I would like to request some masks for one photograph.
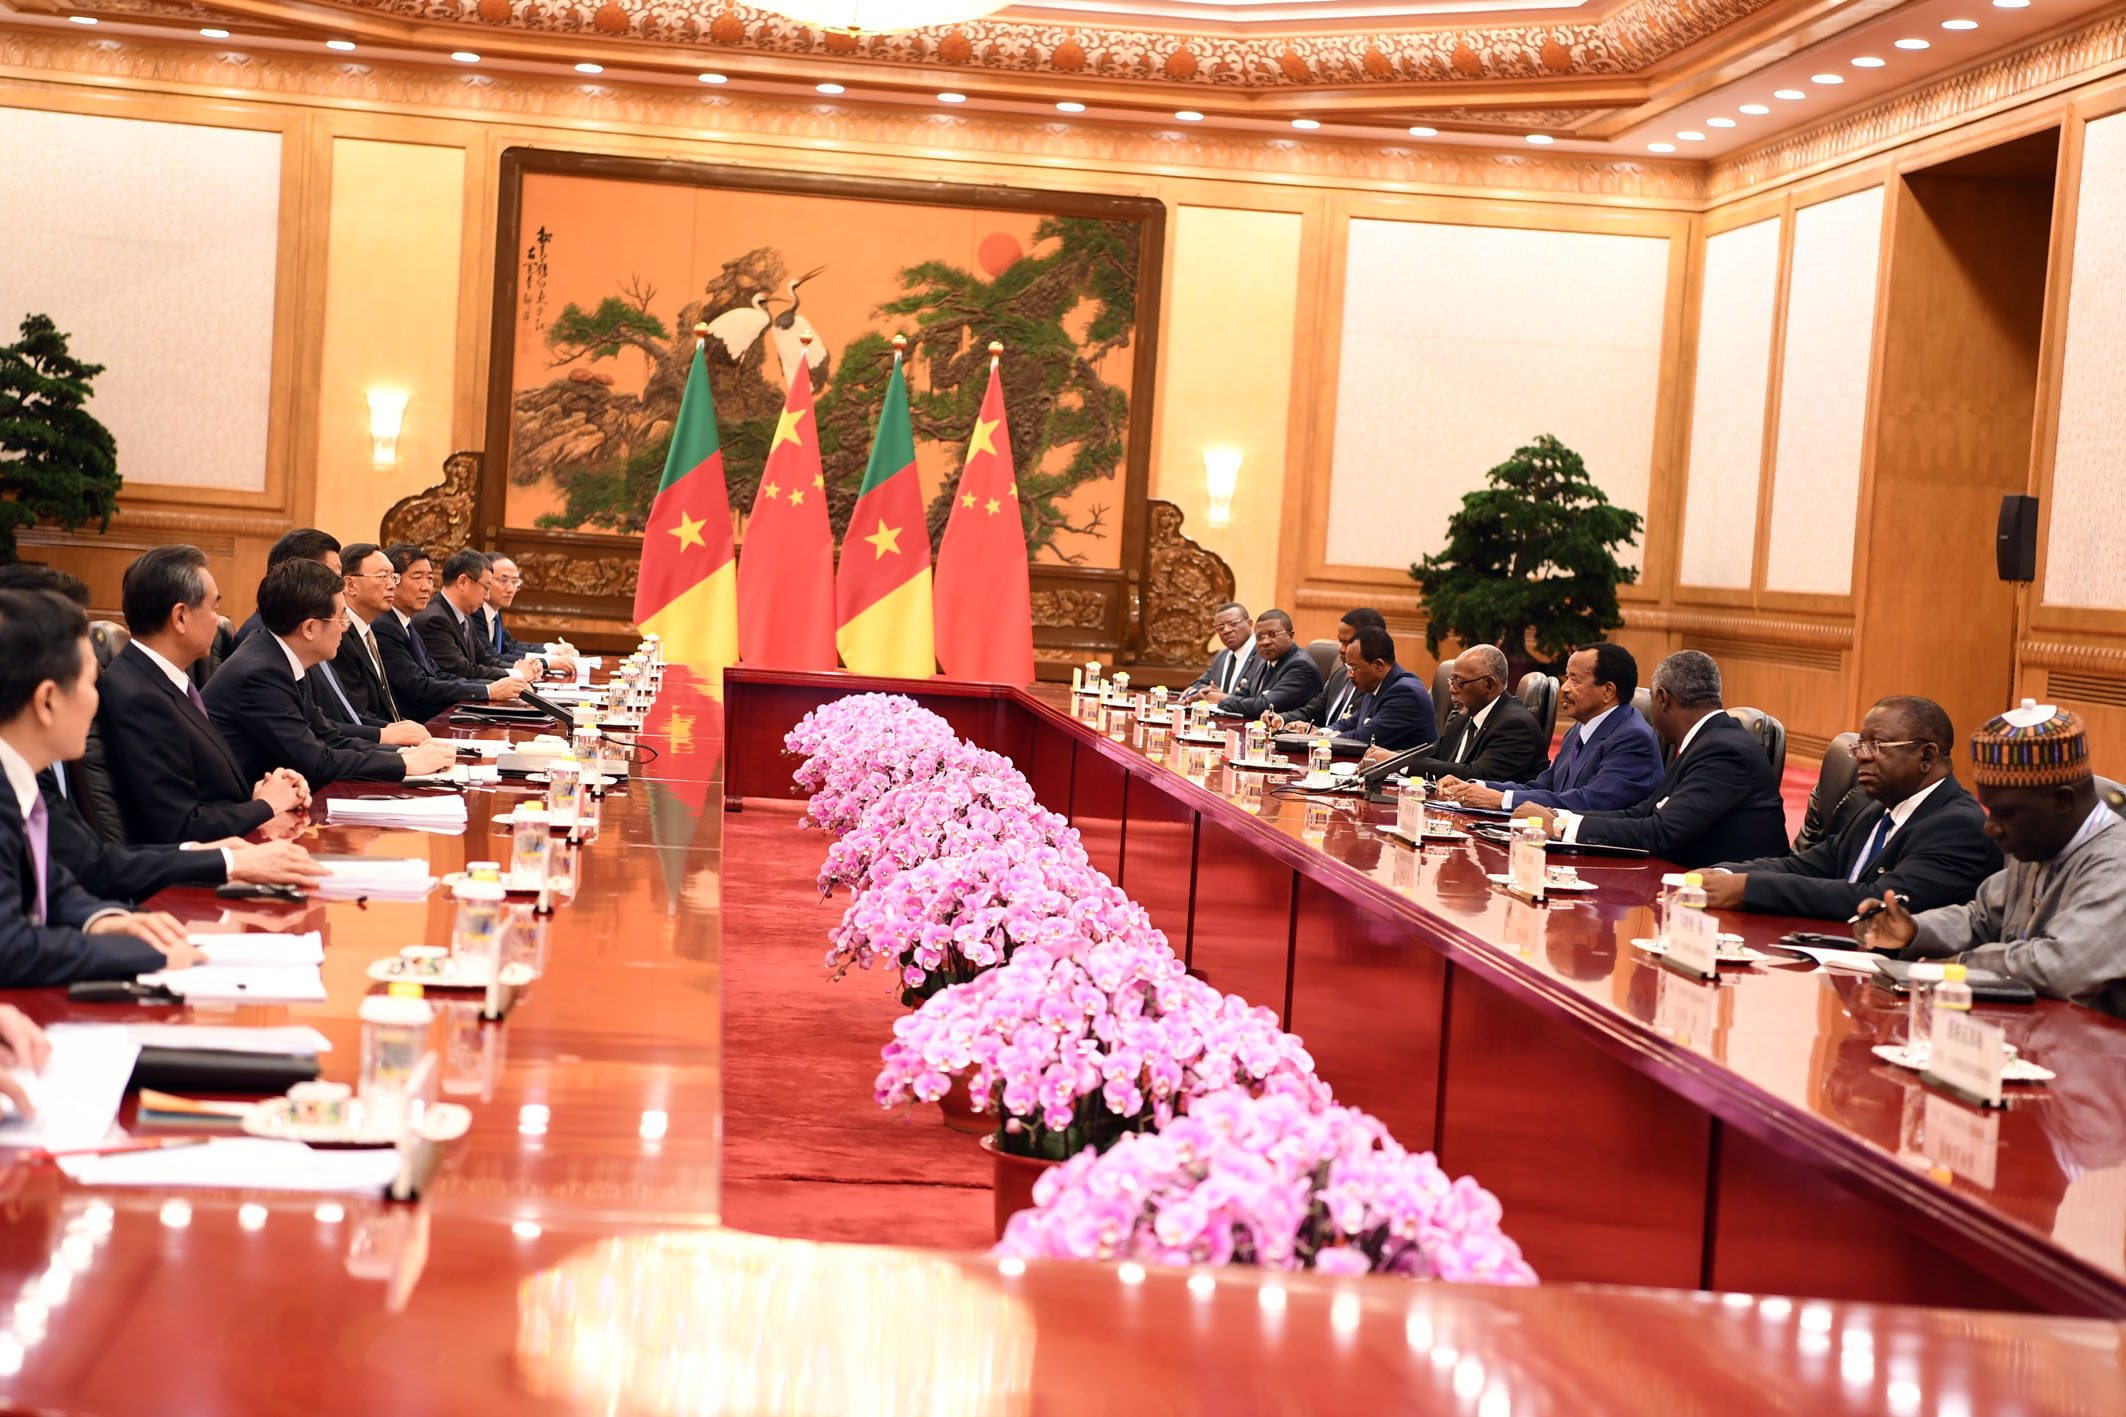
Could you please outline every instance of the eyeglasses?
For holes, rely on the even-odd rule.
[[[522,577],[515,575],[496,575],[493,584],[499,587],[516,586],[522,584]]]
[[[1449,685],[1452,690],[1492,680],[1496,676],[1484,675],[1474,676],[1465,678],[1460,676],[1450,674]]]
[[[330,617],[320,617],[320,624],[345,629],[350,625],[350,612],[344,608],[335,615]]]
[[[1846,746],[1850,756],[1857,760],[1868,760],[1877,758],[1882,749],[1913,746],[1923,740],[1881,740],[1859,739]]]

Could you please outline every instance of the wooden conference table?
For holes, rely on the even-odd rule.
[[[2119,1327],[2089,1320],[1549,1284],[1529,1292],[1223,1272],[1199,1276],[1097,1265],[1004,1265],[980,1256],[814,1245],[717,1230],[723,706],[676,670],[642,740],[648,750],[577,865],[579,889],[552,922],[545,973],[500,1026],[453,1018],[445,1094],[471,1108],[474,1124],[418,1204],[239,1190],[82,1189],[51,1168],[0,1152],[0,1411],[182,1416],[186,1414],[945,1413],[1481,1412],[1485,1414],[1737,1413],[2110,1412],[2122,1383]],[[411,942],[447,939],[447,904],[338,901],[227,909],[207,892],[171,892],[157,903],[198,922],[325,933],[326,1004],[167,1011],[70,1005],[59,990],[0,995],[46,1022],[70,1019],[312,1024],[332,1039],[325,1075],[354,1077],[365,966]],[[426,857],[439,874],[502,849],[488,822],[516,793],[473,790],[466,837],[329,826],[306,834],[318,849]],[[1027,700],[1049,742],[1091,743],[1060,714]],[[1371,1046],[1356,1032],[1319,1053],[1344,1071]],[[994,721],[999,695],[986,687],[943,696]],[[1205,961],[1251,937],[1235,927],[1198,936]],[[1132,825],[1136,854],[1161,841],[1159,830]],[[1136,866],[1140,890],[1161,873]]]
[[[1505,850],[1478,842],[1416,851],[1383,833],[1393,809],[1331,799],[1323,830],[1309,831],[1306,802],[1269,792],[1265,774],[1226,768],[1217,749],[1146,752],[1142,730],[1062,689],[926,682],[914,694],[971,740],[1012,756],[1046,805],[1072,818],[1096,864],[1141,904],[1208,982],[1280,1012],[1342,1101],[1376,1113],[1406,1146],[1434,1148],[1451,1173],[1470,1173],[1503,1200],[1507,1225],[1544,1279],[2126,1317],[2126,1024],[2060,1003],[1989,1009],[2027,1055],[2060,1075],[1990,1115],[1937,1095],[1869,1050],[1903,1035],[1902,1003],[1858,977],[1794,965],[1724,968],[1718,988],[1668,972],[1630,942],[1650,934],[1662,862],[1579,858],[1594,894],[1535,906],[1508,896],[1486,878],[1505,869]],[[731,733],[724,789],[731,800],[790,793],[780,737],[810,706],[856,689],[907,691],[907,683],[733,669],[726,674]],[[1840,927],[1732,912],[1722,925],[1761,945],[1794,928]]]

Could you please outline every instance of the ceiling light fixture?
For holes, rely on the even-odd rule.
[[[1320,123],[1316,120],[1309,118],[1296,118],[1291,121],[1291,126],[1298,129],[1311,131],[1320,128]]]
[[[215,28],[203,28],[198,32],[204,37],[219,39],[225,39],[230,37],[230,32],[225,29]]]
[[[357,46],[352,40],[334,39],[325,42],[325,47],[337,51],[345,52],[355,50]]]
[[[452,60],[462,63],[473,64],[480,62],[481,56],[473,51],[454,51],[450,56]]]
[[[1526,135],[1526,141],[1531,144],[1538,145],[1551,145],[1555,140],[1552,135],[1537,133]]]
[[[1676,151],[1675,144],[1657,141],[1647,144],[1649,151],[1660,153],[1672,153]]]
[[[846,92],[845,87],[839,83],[823,82],[815,86],[817,92],[824,95],[839,95]]]
[[[1907,50],[1925,50],[1931,47],[1930,42],[1924,39],[1914,38],[1902,38],[1894,41],[1895,47]]]
[[[883,34],[980,19],[1002,8],[1009,0],[765,0],[760,8],[813,27],[843,32]]]
[[[937,93],[937,98],[941,103],[952,104],[959,104],[967,102],[967,95],[950,91]]]
[[[1811,82],[1821,85],[1830,86],[1841,85],[1844,81],[1843,76],[1829,73],[1820,73],[1811,76]]]
[[[1201,122],[1204,116],[1201,112],[1191,110],[1180,110],[1175,112],[1174,116],[1177,120],[1185,122]]]
[[[1084,113],[1086,107],[1083,103],[1074,101],[1058,101],[1055,106],[1059,111],[1066,113]]]
[[[1993,5],[1997,8],[2010,9],[2026,8],[2031,0],[1992,0]]]
[[[1438,129],[1427,126],[1414,126],[1408,129],[1409,136],[1424,138],[1437,136]]]
[[[696,76],[701,83],[720,85],[728,82],[727,76],[719,73],[705,72]]]
[[[1747,115],[1760,116],[1768,114],[1770,110],[1768,106],[1760,104],[1744,104],[1739,106],[1739,112]]]
[[[1863,56],[1854,58],[1850,62],[1852,67],[1868,69],[1883,67],[1887,61],[1882,58],[1874,56]]]
[[[1773,98],[1788,101],[1796,101],[1804,99],[1807,95],[1805,91],[1793,89],[1782,89],[1774,91]]]
[[[1954,19],[1942,22],[1941,28],[1950,31],[1968,31],[1978,28],[1977,21],[1965,19]]]
[[[1717,128],[1731,128],[1736,126],[1736,120],[1725,117],[1714,117],[1706,120],[1707,127]]]
[[[96,17],[81,15],[69,16],[70,21],[77,24],[88,26],[93,26],[99,23]]]
[[[603,72],[603,66],[599,64],[590,62],[579,62],[573,66],[577,72],[587,74],[598,74]]]
[[[1701,142],[1706,140],[1706,133],[1694,130],[1682,130],[1675,135],[1678,139],[1688,142]]]

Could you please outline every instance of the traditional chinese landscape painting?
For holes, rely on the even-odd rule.
[[[1138,428],[1152,345],[1146,296],[1157,288],[1157,205],[1125,199],[794,177],[589,157],[556,167],[551,153],[519,178],[506,338],[498,314],[495,376],[507,390],[505,527],[621,536],[640,532],[663,467],[698,322],[709,327],[706,350],[732,504],[744,524],[795,362],[809,362],[834,531],[840,536],[859,487],[898,332],[907,335],[912,410],[933,541],[942,534],[965,445],[986,382],[990,341],[999,341],[1021,508],[1036,563],[1116,569],[1130,549],[1124,526],[1132,487],[1141,501],[1149,441]]]

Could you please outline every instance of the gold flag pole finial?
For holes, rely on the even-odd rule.
[[[812,343],[814,339],[814,334],[809,331],[800,333],[799,337],[801,346],[808,348]]]
[[[1004,348],[1001,342],[992,340],[988,346],[988,351],[991,355],[992,369],[996,367]]]
[[[709,325],[705,322],[697,322],[693,330],[697,343],[697,349],[705,352],[706,343],[709,333]]]

